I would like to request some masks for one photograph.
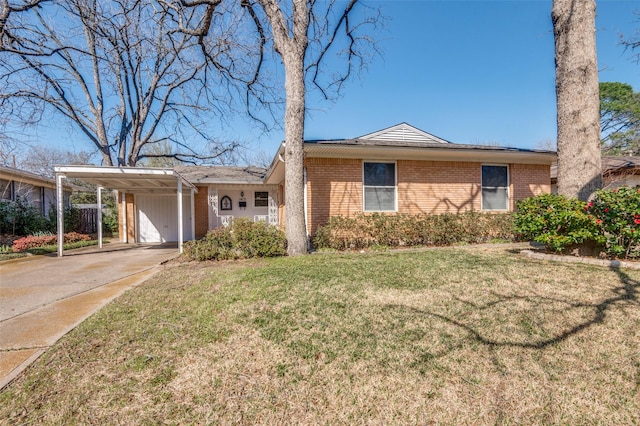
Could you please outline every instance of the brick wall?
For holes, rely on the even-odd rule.
[[[468,210],[481,210],[481,162],[458,162],[397,160],[398,212],[406,214],[429,214],[456,213]],[[309,158],[304,161],[307,172],[307,191],[309,219],[308,227],[312,234],[333,215],[351,216],[362,211],[362,159],[348,159]],[[511,164],[509,168],[510,178],[510,207],[514,209],[514,201],[542,193],[550,193],[550,167],[546,165]]]
[[[398,192],[398,209],[399,213],[414,214],[426,213],[431,214],[456,213],[468,210],[481,210],[481,164],[465,162],[411,161],[397,161]]]
[[[357,159],[340,159],[310,158],[305,160],[305,165],[307,172],[307,193],[308,225],[310,232],[314,233],[318,226],[324,224],[330,216],[340,215],[349,216],[362,211],[362,161]]]
[[[538,165],[516,164],[510,164],[510,176],[511,210],[515,210],[515,201],[542,194],[551,192],[550,169],[550,165]]]
[[[195,238],[198,239],[204,237],[208,230],[209,222],[208,191],[208,186],[202,186],[197,188],[198,192],[194,194],[194,212]]]

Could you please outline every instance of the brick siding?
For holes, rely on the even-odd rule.
[[[397,169],[398,213],[409,214],[425,213],[429,214],[456,213],[468,210],[481,210],[481,163],[474,162],[397,160]],[[362,160],[356,159],[307,158],[305,162],[307,173],[307,192],[309,219],[308,227],[312,234],[332,216],[337,215],[350,216],[363,211]],[[514,209],[516,200],[543,193],[550,193],[550,165],[511,164],[509,168],[510,184],[510,210]]]
[[[198,192],[194,194],[194,212],[195,238],[198,239],[204,237],[208,231],[209,221],[208,192],[208,186],[202,186],[197,188]]]
[[[511,211],[515,210],[515,201],[542,194],[551,193],[550,166],[545,165],[510,164],[510,175]]]

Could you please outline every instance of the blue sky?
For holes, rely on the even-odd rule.
[[[550,17],[551,1],[379,1],[389,19],[383,44],[384,57],[375,61],[361,78],[350,83],[343,97],[332,105],[315,104],[312,96],[308,106],[312,111],[307,123],[306,137],[311,139],[355,137],[405,121],[428,132],[457,143],[485,143],[524,148],[538,148],[543,142],[556,139],[554,48],[552,25]],[[601,0],[597,2],[597,43],[601,81],[621,81],[631,84],[636,91],[640,90],[640,65],[630,60],[632,54],[619,45],[621,34],[632,35],[640,28],[640,15],[634,15],[632,11],[640,11],[640,2]]]
[[[382,52],[358,78],[350,81],[339,99],[333,102],[322,101],[317,93],[309,93],[305,138],[310,139],[335,139],[356,137],[406,121],[427,132],[456,143],[494,144],[529,149],[539,148],[556,139],[554,52],[553,31],[550,17],[551,0],[527,1],[415,1],[369,1],[372,5],[381,7],[388,20],[384,29],[377,34]],[[631,36],[640,31],[640,14],[640,1],[598,0],[597,5],[597,40],[601,81],[619,81],[631,84],[636,91],[640,91],[640,65],[631,60],[632,54],[619,44],[621,35]],[[262,151],[271,157],[284,137],[280,129],[265,135],[249,123],[239,120],[219,131],[217,136],[223,140],[238,140],[254,152]],[[45,120],[29,139],[32,143],[54,145],[66,150],[94,150],[93,144],[55,119]]]

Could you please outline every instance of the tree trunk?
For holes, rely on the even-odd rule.
[[[286,215],[286,233],[289,255],[299,255],[307,253],[307,235],[304,205],[304,135],[305,101],[304,62],[304,50],[294,49],[286,52],[284,60],[286,77],[285,81],[286,99],[285,122],[285,193]]]
[[[558,144],[558,194],[587,200],[591,194],[602,186],[600,151],[599,94],[595,31],[595,12],[596,8],[594,0],[553,0],[552,15],[555,43]]]

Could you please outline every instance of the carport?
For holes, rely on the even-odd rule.
[[[177,221],[175,225],[177,229],[177,240],[180,253],[182,253],[184,238],[184,226],[183,195],[189,190],[190,199],[188,215],[191,225],[191,239],[195,235],[194,228],[194,194],[198,189],[173,169],[155,168],[120,167],[76,166],[55,166],[54,170],[56,175],[57,209],[58,256],[63,256],[64,223],[64,207],[62,201],[62,179],[73,178],[97,185],[97,205],[102,206],[102,189],[118,190],[118,196],[122,201],[122,229],[121,242],[128,242],[127,215],[127,209],[126,195],[131,194],[147,201],[148,211],[144,216],[145,222],[152,227],[157,219],[157,211],[152,210],[158,206],[166,210],[167,206],[167,197],[174,195],[177,199]],[[99,247],[102,248],[102,210],[98,207],[98,233]],[[166,200],[154,204],[153,200]],[[140,210],[136,205],[135,210]]]

